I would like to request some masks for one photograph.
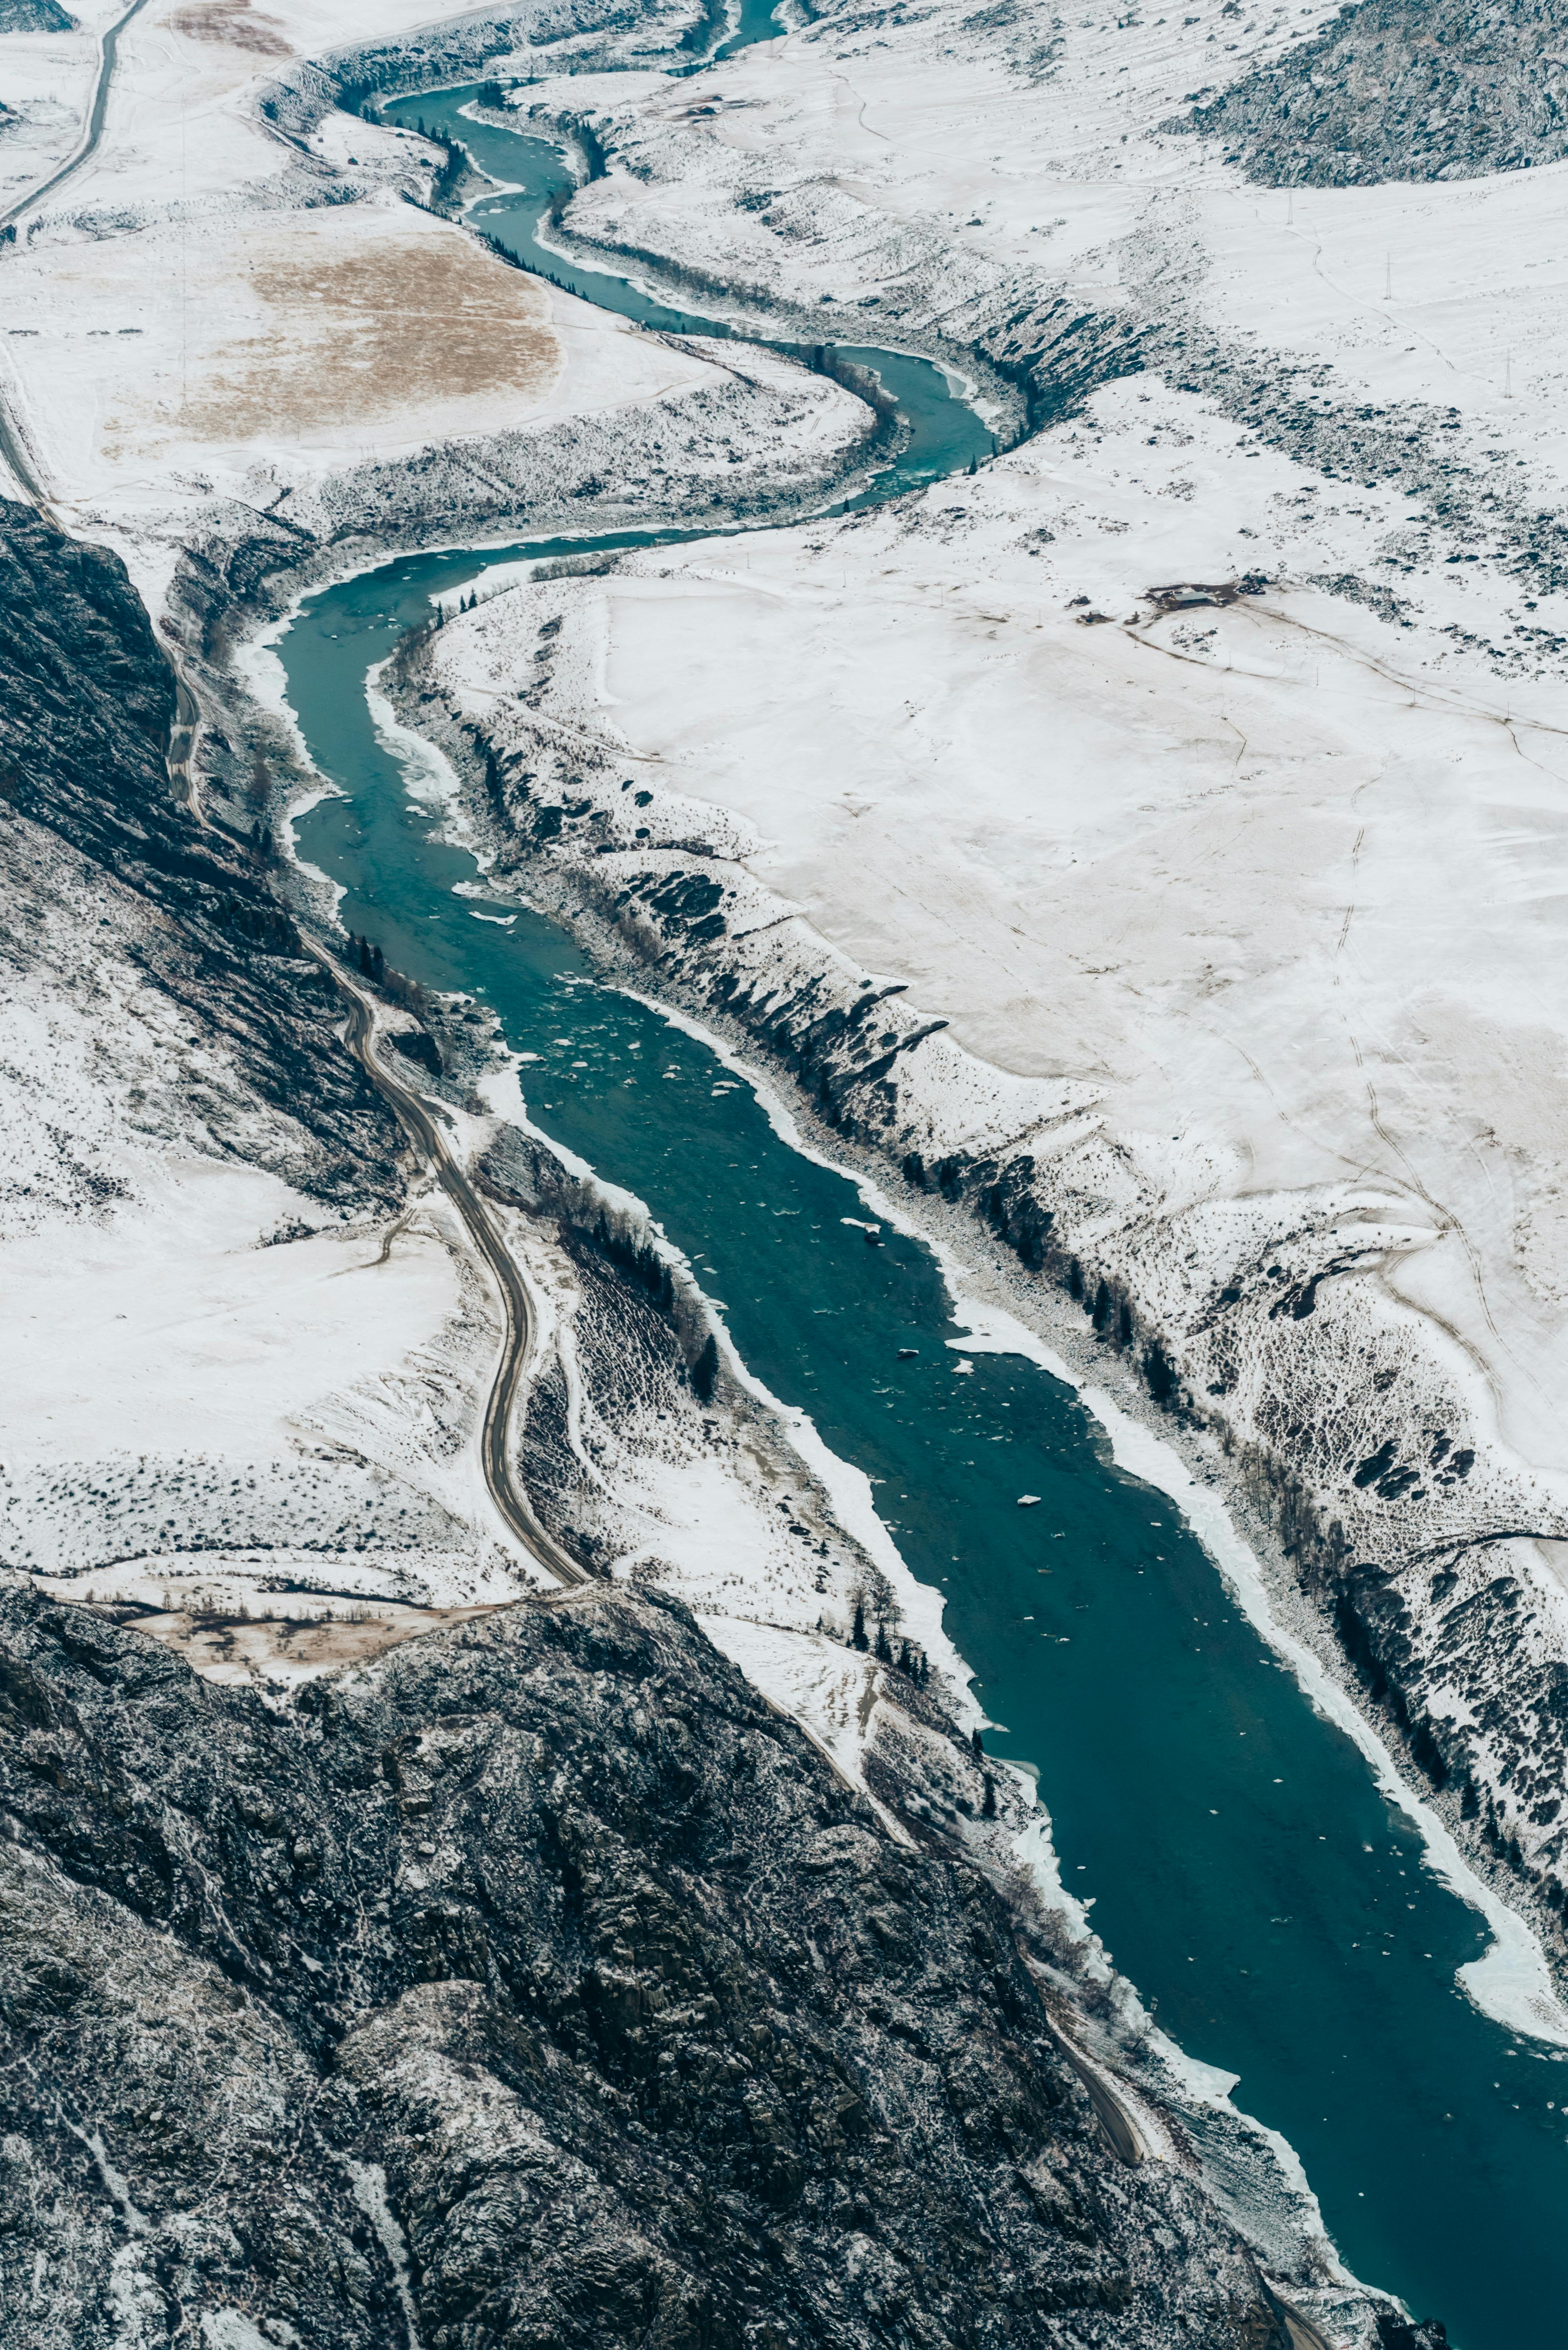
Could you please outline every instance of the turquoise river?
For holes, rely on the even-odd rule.
[[[338,790],[298,823],[299,854],[342,886],[341,919],[431,989],[465,991],[494,1008],[513,1047],[539,1056],[525,1073],[535,1118],[607,1178],[639,1195],[724,1307],[738,1352],[777,1398],[809,1411],[827,1445],[872,1478],[880,1513],[915,1575],[941,1589],[950,1629],[995,1721],[991,1749],[1037,1766],[1066,1884],[1087,1899],[1106,1946],[1181,2047],[1240,2078],[1234,2101],[1283,2135],[1299,2153],[1335,2242],[1352,2271],[1445,2321],[1459,2350],[1546,2350],[1568,2341],[1568,2064],[1480,2012],[1455,1981],[1489,1940],[1481,1916],[1433,1875],[1412,1817],[1383,1797],[1352,1740],[1320,1714],[1243,1614],[1172,1503],[1116,1469],[1101,1430],[1066,1387],[1019,1357],[979,1354],[963,1378],[947,1341],[962,1334],[932,1253],[889,1227],[877,1249],[846,1219],[867,1213],[852,1180],[789,1148],[748,1088],[714,1093],[722,1070],[711,1051],[606,982],[566,932],[522,907],[510,931],[474,919],[472,859],[441,841],[372,729],[363,683],[405,630],[503,563],[633,541],[625,535],[406,557],[310,597],[279,644],[290,698],[316,765]],[[715,331],[612,276],[569,265],[536,239],[541,211],[570,181],[556,147],[457,119],[468,90],[396,101],[388,115],[459,134],[497,188],[470,215],[514,253],[584,296],[649,325]],[[912,425],[909,445],[867,494],[903,495],[989,452],[991,437],[938,368],[859,346]]]

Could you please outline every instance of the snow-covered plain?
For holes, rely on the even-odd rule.
[[[85,130],[103,32],[124,14],[122,0],[98,0],[98,5],[81,7],[58,27],[19,26],[5,34],[0,120],[0,226],[26,197],[69,160]]]
[[[0,1348],[0,1521],[5,1567],[100,1604],[178,1605],[313,1617],[379,1594],[425,1608],[518,1596],[532,1578],[494,1520],[480,1475],[474,1435],[500,1321],[442,1201],[416,1196],[402,1212],[328,1206],[265,1165],[288,1146],[284,1120],[248,1088],[219,1027],[203,1033],[139,970],[144,916],[130,892],[74,887],[68,864],[57,895],[26,905],[29,954],[8,968],[0,1075],[0,1281],[5,1343]]]

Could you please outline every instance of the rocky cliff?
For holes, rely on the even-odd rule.
[[[1065,2062],[1000,1900],[967,1866],[894,1846],[796,1729],[769,1710],[673,1602],[610,1589],[549,1608],[525,1607],[408,1647],[334,1684],[309,1684],[285,1711],[200,1681],[165,1650],[87,1614],[12,1592],[0,1598],[0,1939],[6,2029],[0,2338],[45,2349],[109,2341],[556,2345],[1163,2345],[1286,2350],[1285,2325],[1247,2253],[1178,2170],[1118,2166]]]
[[[1227,161],[1239,162],[1251,179],[1273,185],[1345,186],[1395,181],[1449,181],[1553,162],[1568,152],[1568,61],[1559,53],[1568,22],[1560,0],[1508,0],[1477,7],[1466,0],[1412,5],[1412,0],[1367,0],[1340,12],[1312,37],[1164,129],[1201,131],[1225,140]]]
[[[125,934],[137,981],[164,998],[181,1048],[215,1046],[226,1065],[223,1078],[207,1068],[208,1132],[214,1147],[258,1160],[325,1200],[394,1197],[400,1137],[391,1118],[336,1038],[338,1000],[270,888],[272,868],[264,840],[195,824],[172,794],[166,753],[176,703],[173,674],[118,556],[67,537],[30,507],[0,500],[0,625],[7,648],[5,694],[0,700],[0,861],[8,905],[33,917],[10,924],[5,955],[16,973],[35,960],[90,959],[95,926]],[[45,949],[49,908],[58,909],[62,934]]]

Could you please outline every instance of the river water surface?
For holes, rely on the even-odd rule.
[[[956,1352],[962,1332],[930,1252],[888,1227],[883,1247],[867,1246],[854,1183],[790,1148],[708,1048],[601,980],[564,931],[520,906],[510,931],[474,918],[472,858],[441,841],[371,725],[364,679],[405,630],[499,563],[649,539],[624,535],[402,559],[310,598],[279,644],[290,697],[316,765],[339,790],[298,823],[299,854],[343,887],[342,920],[430,988],[468,992],[494,1009],[514,1048],[538,1056],[524,1072],[532,1116],[607,1179],[639,1195],[719,1300],[741,1356],[776,1397],[809,1411],[826,1443],[873,1478],[879,1512],[914,1572],[943,1592],[947,1624],[994,1720],[991,1750],[1036,1765],[1066,1884],[1085,1899],[1108,1950],[1184,2050],[1240,2077],[1235,2100],[1297,2148],[1341,2253],[1356,2274],[1445,2319],[1459,2350],[1553,2350],[1568,2337],[1568,2062],[1480,2012],[1455,1981],[1489,1940],[1481,1917],[1433,1875],[1410,1815],[1383,1798],[1357,1746],[1318,1711],[1254,1629],[1170,1501],[1116,1469],[1100,1430],[1067,1388],[1020,1357]],[[399,102],[400,119],[451,120],[487,171],[526,190],[488,200],[491,230],[588,297],[638,317],[663,307],[618,279],[568,269],[535,241],[533,224],[565,169],[556,150],[455,120],[463,92]],[[990,448],[989,435],[929,363],[865,352],[898,396],[921,404],[911,446],[872,493],[897,495]]]

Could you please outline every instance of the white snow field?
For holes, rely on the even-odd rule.
[[[562,244],[663,257],[736,287],[733,315],[821,318],[833,333],[1009,358],[1009,327],[1027,315],[1060,351],[1068,412],[988,467],[882,513],[622,558],[613,577],[517,587],[441,634],[422,681],[548,798],[563,723],[599,854],[577,877],[605,906],[639,873],[687,867],[696,840],[725,889],[729,936],[667,971],[687,995],[738,973],[759,1008],[819,975],[846,1006],[869,981],[908,986],[899,1031],[950,1024],[898,1058],[881,1139],[893,1157],[1030,1159],[1058,1247],[1159,1347],[1288,1533],[1397,1575],[1421,1711],[1468,1730],[1475,1773],[1535,1866],[1560,1856],[1559,1799],[1531,1768],[1537,1699],[1567,1659],[1568,982],[1563,973],[1568,608],[1555,531],[1564,471],[1563,246],[1568,166],[1411,187],[1261,189],[1212,145],[1157,130],[1196,85],[1230,78],[1322,14],[1255,20],[1208,5],[1183,23],[1085,15],[1046,65],[950,5],[898,29],[834,18],[739,58],[700,86],[592,85],[610,170],[569,208]],[[541,623],[559,618],[550,682],[528,690]],[[652,962],[667,941],[625,910],[622,933]],[[515,101],[538,115],[564,99],[533,87]],[[634,825],[619,780],[644,785]]]
[[[100,36],[125,13],[125,0],[99,0],[98,5],[69,11],[69,22],[57,29],[18,27],[5,33],[0,57],[0,225],[5,224],[16,205],[69,160],[85,131],[99,63]]]

